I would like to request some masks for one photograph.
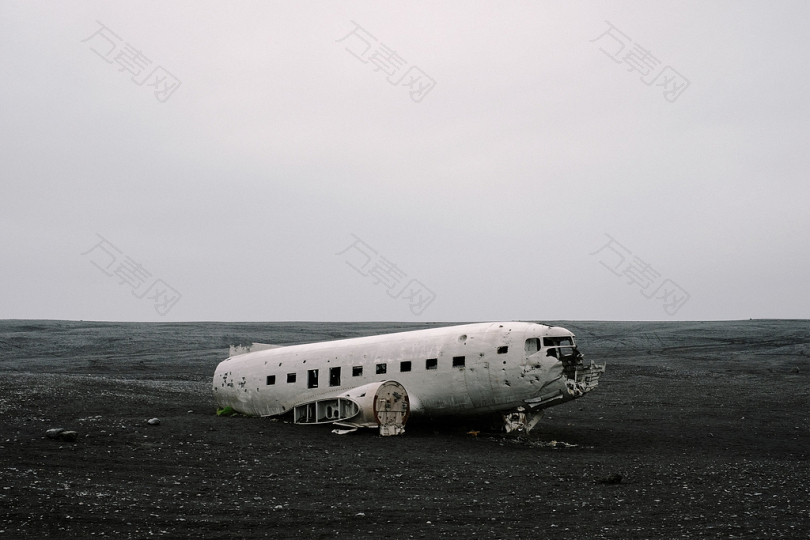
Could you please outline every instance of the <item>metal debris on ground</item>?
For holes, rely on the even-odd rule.
[[[555,448],[568,448],[577,447],[577,444],[570,444],[565,442],[552,440],[547,442],[541,441],[534,441],[529,443],[533,446],[537,446]]]

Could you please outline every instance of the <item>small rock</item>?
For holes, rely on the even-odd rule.
[[[61,433],[65,431],[65,429],[63,428],[54,428],[46,431],[46,436],[49,438],[54,439],[58,439],[60,434]]]
[[[78,439],[78,433],[75,431],[61,431],[58,435],[59,439],[66,442],[76,442]]]
[[[157,418],[152,418],[147,421],[147,424],[152,425],[160,425],[160,420]]]
[[[600,479],[596,482],[604,484],[620,484],[623,478],[621,474],[615,473],[608,475],[608,477]]]

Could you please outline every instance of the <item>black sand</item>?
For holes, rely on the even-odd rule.
[[[493,432],[467,435],[472,422],[408,424],[406,436],[381,438],[370,432],[337,437],[328,428],[296,426],[266,419],[217,417],[210,393],[210,378],[230,343],[251,341],[292,344],[444,325],[389,323],[148,324],[45,321],[0,321],[0,538],[443,538],[809,538],[808,455],[810,451],[810,321],[758,321],[683,323],[559,322],[574,332],[586,357],[609,363],[600,388],[582,399],[549,410],[536,437],[529,440],[509,438]],[[46,439],[45,430],[58,427],[79,432],[77,443]],[[599,483],[613,473],[623,476],[619,484]],[[563,441],[576,447],[549,446],[550,441]],[[159,427],[145,424],[153,416],[161,419]]]

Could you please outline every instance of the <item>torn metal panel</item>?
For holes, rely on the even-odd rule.
[[[352,427],[354,428],[346,428],[342,429],[338,428],[332,430],[332,433],[340,435],[344,435],[355,432],[359,429],[356,427]]]

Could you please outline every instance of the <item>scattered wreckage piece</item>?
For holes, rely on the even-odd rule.
[[[503,414],[504,424],[504,430],[508,433],[515,432],[529,434],[544,415],[544,409],[537,412],[527,412],[525,407],[517,407],[517,411]]]
[[[554,449],[565,448],[573,448],[579,446],[576,444],[571,444],[561,441],[552,440],[548,442],[541,442],[539,441],[531,443],[533,447],[534,446],[548,447]]]
[[[255,343],[230,347],[231,355],[216,367],[212,388],[217,407],[247,415],[276,417],[291,415],[296,424],[334,424],[336,433],[346,434],[362,427],[378,428],[382,436],[402,434],[409,415],[452,416],[479,416],[500,413],[506,432],[530,432],[542,418],[543,409],[579,398],[596,388],[606,365],[585,364],[583,355],[578,351],[571,332],[563,328],[523,322],[473,324],[290,346]]]

